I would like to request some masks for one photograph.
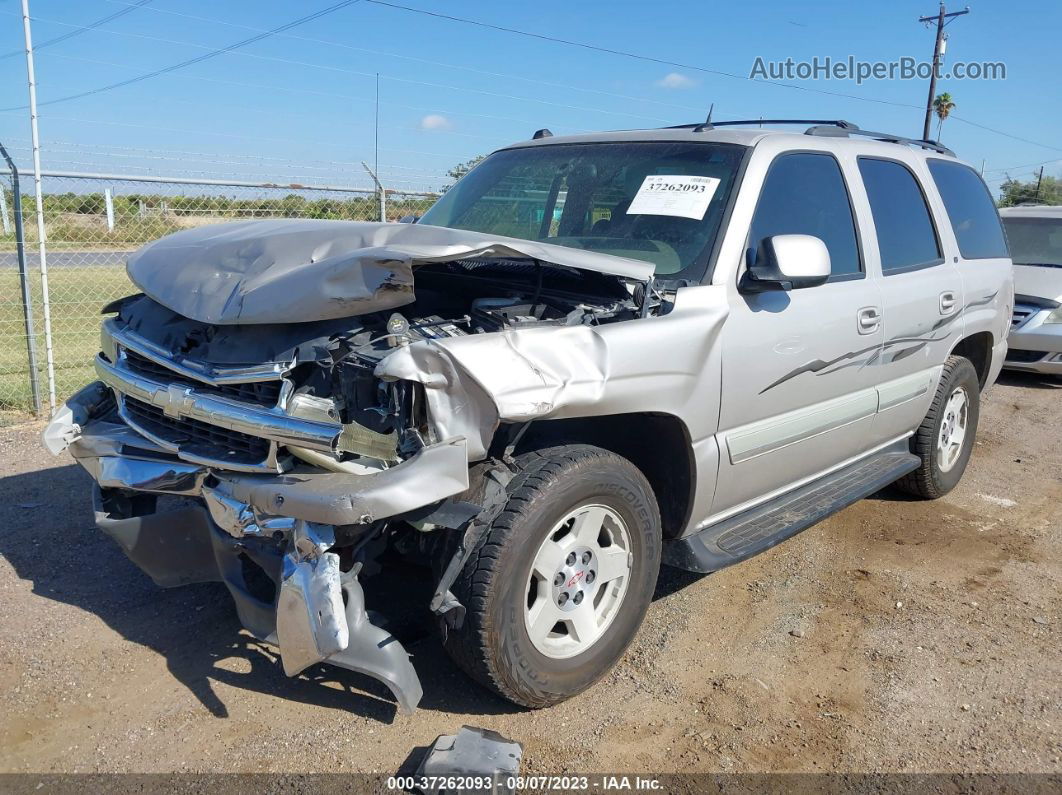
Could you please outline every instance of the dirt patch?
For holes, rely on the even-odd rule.
[[[211,585],[160,591],[92,527],[87,478],[66,459],[51,460],[38,446],[36,426],[0,430],[0,715],[0,769],[7,771],[180,771],[395,772],[411,752],[465,723],[491,728],[524,742],[526,772],[605,771],[1060,771],[1062,666],[1058,652],[1062,599],[1062,456],[1061,389],[1037,378],[1007,377],[988,394],[973,462],[958,490],[931,504],[887,494],[868,499],[749,562],[704,578],[666,568],[643,630],[618,667],[588,693],[552,709],[527,713],[493,697],[463,678],[440,649],[422,609],[431,585],[417,569],[368,582],[369,600],[386,606],[424,681],[425,700],[413,718],[398,717],[385,687],[363,676],[319,665],[293,681],[282,674],[275,650],[241,632],[224,588]]]

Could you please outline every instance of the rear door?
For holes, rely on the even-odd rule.
[[[728,286],[731,311],[723,330],[722,392],[720,416],[720,470],[712,519],[717,519],[795,485],[862,452],[874,442],[870,433],[877,402],[872,373],[864,364],[880,353],[882,305],[875,280],[864,267],[848,184],[839,161],[829,150],[778,153],[767,167],[745,243],[746,262],[765,237],[782,234],[809,234],[824,240],[831,257],[832,276],[826,284],[810,288],[743,294],[734,278]],[[745,190],[755,183],[755,167],[751,165],[745,179]]]
[[[875,437],[894,438],[915,429],[927,412],[943,362],[962,334],[963,285],[952,251],[945,249],[946,242],[940,233],[921,181],[929,176],[916,158],[904,159],[861,155],[857,161],[863,189],[871,210],[872,224],[866,239],[866,255],[880,265],[884,339],[881,355],[871,369],[878,383],[879,405]]]
[[[1012,265],[1002,225],[991,194],[981,178],[972,168],[955,160],[932,157],[925,162],[943,205],[957,253],[954,257],[963,283],[964,302],[961,322],[965,339],[984,338],[989,340],[995,349],[993,365],[999,367],[1005,354],[1003,349],[1009,330],[1014,303],[1013,282],[1017,275]],[[985,379],[995,377],[990,367],[983,372]]]

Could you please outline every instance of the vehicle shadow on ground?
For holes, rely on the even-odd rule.
[[[393,697],[385,685],[367,676],[326,665],[313,666],[294,679],[284,676],[277,649],[243,632],[226,588],[217,582],[172,589],[159,588],[124,556],[119,547],[95,528],[89,500],[91,481],[79,466],[71,465],[0,478],[0,551],[22,580],[32,583],[33,593],[95,614],[123,638],[151,649],[163,657],[169,670],[214,716],[225,718],[230,714],[216,687],[217,683],[327,708],[344,710],[389,723],[397,713]],[[406,567],[364,580],[368,609],[386,612],[388,629],[400,639],[412,655],[425,692],[419,708],[461,714],[495,714],[520,710],[472,683],[453,664],[442,649],[425,606],[431,596],[431,578],[424,569]]]
[[[226,588],[218,582],[167,589],[159,588],[127,559],[118,546],[95,528],[89,500],[91,480],[77,465],[67,465],[0,479],[0,551],[22,579],[32,583],[33,594],[77,607],[97,616],[123,638],[161,654],[169,670],[215,717],[227,718],[230,714],[215,685],[221,684],[326,708],[344,710],[387,723],[395,718],[396,706],[387,686],[367,676],[326,665],[312,666],[294,679],[283,675],[278,649],[243,632]],[[364,579],[367,608],[387,616],[386,628],[401,640],[411,654],[425,693],[419,709],[474,715],[510,713],[522,710],[469,681],[444,652],[427,607],[433,585],[427,569],[404,565]],[[663,599],[701,576],[663,567],[656,596]]]
[[[1055,390],[1062,390],[1062,377],[1022,371],[1003,370],[997,378],[997,383],[1003,385],[1027,388]]]
[[[1001,385],[1014,387],[1053,390],[1062,390],[1062,378],[1042,374],[1019,371],[1002,371],[998,377],[996,383]],[[889,486],[867,497],[868,500],[890,502],[921,502],[922,498],[905,492],[894,486]]]

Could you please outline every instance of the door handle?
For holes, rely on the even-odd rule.
[[[857,315],[857,328],[859,333],[864,335],[873,333],[880,325],[881,314],[877,307],[865,307],[860,309]]]
[[[951,291],[945,291],[940,294],[939,299],[939,309],[941,315],[948,315],[953,312],[957,304],[955,293]]]

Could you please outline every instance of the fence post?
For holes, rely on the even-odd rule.
[[[2,218],[3,233],[6,237],[11,234],[11,223],[9,217],[5,191],[0,186],[0,215]]]
[[[114,210],[112,189],[108,186],[104,191],[106,214],[108,232],[114,232]]]
[[[49,291],[47,265],[46,234],[44,215],[40,158],[40,150],[35,77],[31,29],[31,18],[29,13],[28,0],[21,0],[26,58],[31,129],[31,139],[34,175],[37,228],[44,328],[46,361],[50,408],[54,411],[57,406],[53,340],[51,324]]]
[[[19,276],[27,351],[27,359],[31,392],[35,413],[39,415],[41,408],[40,388],[30,287],[25,252],[25,241],[19,180],[17,168],[4,147],[0,143],[0,151],[12,174],[12,184],[16,253]],[[6,228],[6,206],[4,210]]]
[[[387,222],[386,207],[386,191],[374,171],[362,160],[362,166],[374,182],[378,196],[380,211],[379,222]]]

